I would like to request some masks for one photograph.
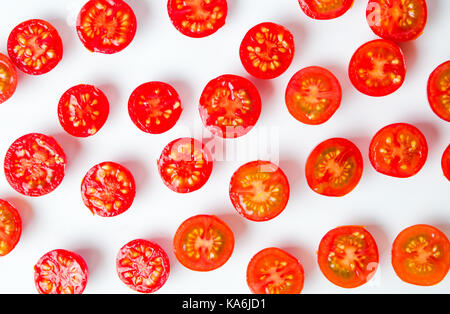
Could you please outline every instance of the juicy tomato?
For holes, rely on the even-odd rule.
[[[243,65],[247,72],[253,76],[262,79],[272,79],[278,77],[286,71],[292,62],[295,50],[294,38],[290,31],[281,25],[266,22],[257,25],[248,31],[243,40],[240,47],[240,58]]]
[[[10,59],[5,55],[0,53],[0,104],[4,102],[10,98],[14,93],[16,89],[18,79],[16,70]]]
[[[242,136],[248,133],[254,126],[258,120],[261,112],[261,97],[256,87],[248,80],[242,77],[234,75],[223,75],[209,82],[203,91],[200,100],[199,110],[203,123],[210,132],[218,136],[225,138],[234,138]]]
[[[366,18],[370,27],[375,34],[385,39],[396,41],[406,41],[413,40],[421,35],[425,27],[427,20],[427,6],[425,0],[369,0],[366,12]]]
[[[350,79],[355,88],[366,95],[378,97],[390,94],[397,90],[403,84],[406,73],[406,66],[403,54],[401,50],[395,43],[380,39],[366,43],[357,49],[350,62],[348,71]]]
[[[161,134],[171,129],[176,123],[180,117],[183,110],[178,93],[176,91],[172,86],[162,82],[149,82],[144,84],[143,84],[134,90],[129,99],[128,106],[128,111],[131,119],[138,128],[144,132],[155,134]]]
[[[121,0],[89,0],[83,7],[79,13],[76,26],[78,35],[81,41],[89,51],[110,54],[116,53],[127,47],[131,42],[135,35],[137,27],[137,23],[135,15],[132,9],[128,4]]]
[[[228,9],[226,0],[169,0],[167,6],[169,16],[175,28],[183,34],[190,37],[199,38],[208,36],[214,33],[225,24]]]
[[[22,194],[35,197],[44,195],[50,193],[60,185],[65,175],[66,159],[65,153],[54,138],[38,133],[32,133],[21,137],[14,142],[9,148],[6,155],[4,163],[4,168],[7,181],[16,191]]]
[[[278,248],[272,247],[264,249],[256,254],[251,260],[247,268],[247,283],[252,293],[259,294],[298,294],[302,291],[304,283],[304,271],[302,266],[298,260],[288,253]]]
[[[90,209],[92,213],[104,217],[112,217],[121,214],[130,208],[134,200],[136,192],[135,181],[130,171],[123,166],[113,162],[103,162],[93,167],[88,171],[83,180],[81,186],[81,193],[84,204]]]
[[[432,226],[428,225],[415,225],[405,229],[398,235],[393,244],[392,251],[392,264],[395,271],[399,278],[405,282],[416,285],[423,286],[429,286],[434,285],[442,281],[447,274],[450,268],[450,242],[443,232]]]
[[[342,90],[339,81],[331,72],[324,68],[316,66],[311,66],[298,71],[291,79],[286,90],[285,99],[287,107],[292,116],[301,122],[308,124],[315,125],[323,123],[329,120],[339,107],[342,99]]]
[[[427,89],[428,99],[430,105],[435,114],[444,120],[450,122],[450,61],[446,61],[437,67],[432,73],[429,78],[428,83]]]
[[[318,263],[321,270],[325,277],[331,282],[338,286],[345,288],[354,288],[363,285],[371,279],[377,270],[379,261],[379,257],[377,245],[373,237],[364,227],[358,226],[342,226],[329,231],[322,239],[319,246],[318,255]]]
[[[314,19],[323,20],[333,19],[338,17],[342,15],[349,10],[355,0],[299,0],[300,6],[306,15]]]
[[[353,190],[359,182],[363,171],[363,161],[361,153],[355,145],[347,139],[341,138],[332,138],[321,143],[312,151],[307,160],[306,167],[306,176],[308,184],[313,191],[326,196],[342,196],[347,194]]]
[[[12,205],[5,201],[0,199],[0,256],[4,256],[10,253],[15,247],[19,241],[21,235],[22,229],[22,224],[20,216],[18,212]]]
[[[410,177],[418,173],[425,163],[428,155],[428,148],[426,140],[423,134],[415,127],[409,124],[403,123],[395,123],[387,126],[378,131],[371,141],[369,149],[369,158],[371,163],[375,170],[383,174],[395,177],[403,178]]]
[[[450,145],[449,145],[444,152],[442,158],[441,163],[443,172],[445,177],[450,181]]]
[[[240,215],[250,220],[257,221],[264,221],[272,219],[279,215],[285,208],[288,202],[290,190],[288,180],[283,171],[276,165],[268,161],[254,161],[241,166],[232,176],[229,189],[230,198],[233,205]]]
[[[118,253],[116,262],[117,272],[119,277],[129,288],[142,293],[151,293],[160,289],[165,283],[169,277],[170,269],[169,259],[166,253],[158,244],[142,239],[138,239],[130,242],[123,246]]]
[[[65,250],[58,249],[49,252],[42,256],[34,267],[35,274],[34,278],[36,287],[40,294],[82,294],[86,286],[88,278],[88,269],[86,264],[82,257],[76,253]]]
[[[198,215],[185,220],[177,230],[174,239],[174,252],[179,262],[189,269],[196,271],[210,271],[218,268],[227,262],[232,254],[234,247],[234,236],[232,231],[227,224],[215,216],[211,215]]]
[[[180,138],[169,143],[164,149],[158,161],[158,169],[164,184],[172,190],[179,193],[187,193],[195,191],[201,188],[208,180],[211,174],[213,166],[212,156],[206,147],[200,142],[192,138]]]
[[[91,85],[77,85],[66,91],[61,98],[58,105],[58,115],[60,123],[64,130],[70,134],[77,137],[86,137],[91,136],[97,133],[105,123],[109,114],[109,103],[107,98],[101,90]]]
[[[23,72],[27,74],[36,75],[44,74],[56,67],[63,57],[63,46],[62,41],[56,29],[49,23],[43,20],[33,19],[24,22],[15,27],[9,36],[7,46],[9,56],[14,64]]]

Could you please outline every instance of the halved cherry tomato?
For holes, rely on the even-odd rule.
[[[77,85],[66,91],[61,98],[58,105],[58,115],[60,123],[64,130],[70,134],[77,137],[86,137],[91,136],[97,133],[105,123],[109,114],[109,103],[107,98],[101,90],[91,85]]]
[[[213,166],[213,162],[212,157],[208,149],[200,142],[192,138],[180,138],[169,143],[164,149],[158,161],[158,169],[161,177],[165,185],[172,190],[179,193],[187,193],[195,191],[201,188],[208,180],[211,174]]]
[[[321,143],[312,151],[307,160],[306,167],[306,176],[308,184],[313,191],[326,196],[342,196],[347,194],[353,190],[359,182],[361,178],[363,170],[363,161],[361,153],[357,147],[349,140],[342,138],[332,138]]]
[[[225,222],[213,215],[198,215],[185,220],[177,230],[175,235],[173,244],[176,257],[180,263],[189,269],[196,271],[210,271],[218,268],[225,264],[231,256],[234,248],[234,236],[232,231]]]
[[[130,242],[123,246],[118,253],[116,261],[117,272],[119,277],[129,288],[142,293],[151,293],[160,289],[165,283],[169,277],[170,269],[169,259],[166,253],[158,244],[142,239],[138,239]]]
[[[403,52],[395,43],[380,39],[368,42],[359,47],[352,57],[350,62],[348,71],[350,79],[355,88],[364,94],[377,97],[390,94],[397,90],[403,84],[406,73],[406,67]]]
[[[264,249],[256,254],[249,263],[247,269],[247,283],[253,294],[298,294],[302,291],[304,283],[304,271],[302,266],[297,259],[285,251],[274,247]]]
[[[10,253],[15,247],[18,243],[21,236],[22,228],[22,224],[20,215],[16,209],[9,203],[5,201],[0,199],[0,256],[4,256]]]
[[[44,195],[50,193],[60,185],[65,175],[66,159],[65,153],[53,137],[37,133],[32,133],[21,137],[14,142],[9,148],[6,155],[4,163],[4,168],[7,181],[16,191],[22,194],[35,197]]]
[[[369,0],[366,11],[366,18],[370,27],[375,34],[385,39],[396,41],[406,41],[413,40],[421,35],[425,27],[427,20],[427,6],[425,0]]]
[[[161,134],[171,129],[177,122],[183,110],[178,93],[176,91],[172,86],[162,82],[148,82],[137,87],[130,96],[128,104],[128,111],[132,121],[139,129],[145,132],[155,134]]]
[[[225,24],[228,9],[226,0],[169,0],[167,5],[169,17],[176,29],[185,35],[194,38],[199,38],[208,36],[214,33]]]
[[[316,66],[311,66],[298,71],[291,79],[287,87],[285,95],[285,99],[287,107],[292,116],[301,122],[308,124],[315,125],[323,123],[329,120],[339,107],[342,99],[342,90],[339,81],[331,72],[324,68]]]
[[[278,77],[286,71],[292,62],[294,56],[295,50],[294,38],[290,31],[284,27],[274,23],[267,22],[256,25],[248,31],[243,40],[240,47],[240,58],[243,65],[247,72],[255,77],[262,79],[272,79]]]
[[[83,258],[79,255],[70,251],[60,249],[49,252],[42,256],[34,267],[35,274],[34,276],[36,288],[40,294],[82,294],[86,286],[88,278],[88,268]]]
[[[334,284],[343,288],[354,288],[363,285],[371,279],[377,270],[379,262],[379,257],[377,245],[373,237],[364,227],[358,226],[342,226],[329,231],[321,240],[318,251],[318,263],[322,272],[327,279]]]
[[[254,161],[243,165],[232,176],[229,189],[230,198],[234,206],[238,213],[249,220],[258,221],[266,221],[274,218],[280,214],[285,208],[288,202],[290,192],[288,179],[282,170],[276,165],[268,161]]]
[[[427,88],[428,100],[431,107],[435,114],[444,120],[450,122],[450,61],[446,61],[437,67],[432,73],[429,78]]]
[[[203,91],[200,100],[199,110],[203,123],[210,132],[218,136],[225,138],[234,138],[242,136],[248,133],[254,126],[258,120],[261,112],[261,97],[256,87],[248,80],[242,77],[234,75],[223,75],[209,82]]]
[[[306,15],[314,19],[323,20],[333,19],[338,17],[344,14],[353,4],[354,0],[299,0],[300,6]]]
[[[371,141],[369,149],[369,158],[371,163],[375,170],[383,174],[395,177],[403,178],[410,177],[418,173],[425,163],[428,155],[428,148],[426,140],[423,134],[417,128],[412,125],[404,123],[395,123],[387,126],[378,131]]]
[[[119,215],[123,213],[131,207],[136,193],[135,181],[130,171],[122,165],[112,162],[103,162],[91,168],[84,177],[81,186],[81,191],[83,202],[90,210],[94,214],[104,217],[111,217]]]
[[[449,145],[444,152],[442,158],[441,163],[443,172],[445,177],[450,181],[450,145]]]
[[[89,51],[110,54],[116,53],[127,47],[131,42],[136,34],[137,24],[135,15],[131,7],[125,2],[121,0],[89,0],[83,7],[79,13],[76,26],[78,35],[82,43]]]
[[[10,59],[5,55],[0,53],[0,104],[4,102],[10,98],[14,93],[16,89],[18,79],[16,70]]]
[[[444,279],[450,268],[450,242],[443,232],[433,226],[427,225],[415,225],[405,229],[398,235],[393,244],[392,251],[392,264],[395,271],[399,278],[405,282],[416,285],[423,286],[430,286],[435,285]]]
[[[43,20],[33,19],[24,22],[15,27],[9,36],[7,45],[9,56],[14,64],[23,72],[27,74],[36,75],[44,74],[56,67],[63,57],[63,46],[61,38],[55,28],[49,23]]]

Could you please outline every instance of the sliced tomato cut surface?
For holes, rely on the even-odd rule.
[[[298,294],[302,291],[304,283],[304,271],[302,266],[297,259],[285,251],[275,247],[271,247],[258,252],[251,260],[247,268],[247,283],[252,293],[259,294]]]
[[[437,67],[432,73],[429,78],[427,88],[428,100],[431,107],[435,114],[444,120],[450,122],[450,61],[446,61]]]
[[[183,34],[190,37],[199,38],[208,36],[214,33],[219,29],[224,26],[226,20],[228,8],[226,0],[169,0],[167,6],[169,16],[175,28]]]
[[[160,289],[165,283],[169,277],[170,269],[169,259],[166,253],[158,244],[142,239],[138,239],[130,242],[123,246],[118,253],[116,262],[117,266],[117,272],[119,277],[129,288],[142,293],[151,293]]]
[[[23,72],[27,74],[36,75],[44,74],[56,67],[63,57],[63,46],[61,38],[55,28],[49,23],[45,21],[37,19],[33,19],[24,22],[15,27],[9,36],[7,46],[9,56],[14,64]]]
[[[82,294],[86,286],[88,278],[88,269],[86,263],[80,255],[70,251],[60,249],[49,252],[42,256],[34,267],[35,274],[34,276],[36,288],[40,294]]]
[[[425,0],[369,0],[366,11],[366,18],[370,27],[375,34],[385,39],[396,41],[407,41],[414,40],[422,34],[427,22],[427,6]]]
[[[316,66],[311,66],[298,71],[291,79],[287,87],[285,95],[285,99],[287,107],[291,115],[299,121],[308,124],[315,125],[323,123],[329,120],[339,107],[342,99],[342,90],[339,81],[331,72],[324,68]]]
[[[394,92],[403,84],[406,73],[406,66],[403,53],[397,44],[389,41],[380,39],[366,43],[359,47],[352,57],[350,62],[348,71],[350,79],[354,87],[362,93],[374,97],[385,96]]]
[[[32,133],[21,137],[14,142],[9,148],[6,155],[4,163],[4,168],[7,181],[17,192],[29,196],[41,196],[50,193],[60,185],[65,175],[66,157],[63,150],[53,137],[37,133]]]
[[[208,149],[200,142],[192,138],[180,138],[169,143],[164,149],[158,161],[158,169],[164,184],[172,190],[179,193],[187,193],[195,191],[201,188],[208,180],[211,174],[213,166],[213,162],[212,157]]]
[[[279,215],[285,208],[288,202],[290,190],[288,179],[282,170],[276,165],[268,161],[259,161],[261,160],[247,163],[240,167],[233,175],[230,184],[229,191],[231,202],[240,215],[250,220],[257,221],[264,221],[272,219]]]
[[[17,210],[9,203],[5,201],[0,199],[0,256],[4,256],[10,253],[16,246],[21,236],[22,230],[22,224],[20,215]]]
[[[0,53],[0,104],[4,102],[10,98],[14,93],[16,89],[18,79],[16,70],[10,59],[5,55]]]
[[[444,152],[442,158],[441,163],[443,172],[445,177],[450,181],[450,145],[449,145]]]
[[[428,225],[415,225],[405,229],[398,235],[393,244],[392,251],[392,264],[395,271],[399,278],[405,282],[416,285],[423,286],[429,286],[436,285],[445,278],[450,268],[450,243],[445,234],[435,227]]]
[[[265,22],[257,25],[248,31],[243,40],[240,47],[240,58],[243,65],[247,72],[253,76],[262,79],[272,79],[277,77],[284,73],[292,63],[295,51],[295,45],[293,36],[290,31],[281,25],[269,22]]]
[[[299,0],[300,6],[306,15],[314,19],[322,20],[326,20],[336,18],[342,15],[350,9],[354,1],[355,0]]]
[[[76,26],[78,35],[81,41],[89,51],[107,54],[117,53],[127,47],[132,41],[136,33],[137,23],[135,15],[131,7],[125,2],[121,0],[89,0],[83,7],[79,13]]]
[[[173,244],[176,257],[180,263],[189,269],[196,271],[210,271],[218,268],[225,264],[231,256],[234,248],[234,236],[232,231],[227,224],[215,216],[211,215],[199,215],[190,218],[183,222],[177,230],[175,235]]]
[[[347,194],[353,190],[359,182],[361,178],[363,170],[363,161],[361,153],[354,143],[344,138],[332,138],[321,143],[312,151],[307,160],[306,167],[306,176],[308,184],[313,191],[326,196],[342,196]]]
[[[81,186],[81,193],[84,204],[90,209],[93,214],[105,217],[111,217],[119,215],[123,213],[131,207],[136,193],[136,187],[134,178],[129,170],[122,165],[112,162],[103,162],[93,167],[88,171],[83,180]]]
[[[423,134],[415,126],[404,123],[395,123],[387,126],[378,131],[371,141],[369,149],[369,158],[372,165],[376,171],[386,175],[403,178],[410,177],[419,172],[426,162],[428,153],[428,148],[426,140]]]
[[[150,82],[143,84],[134,90],[129,99],[128,106],[128,111],[131,119],[136,126],[141,130],[148,133],[157,134],[163,133],[171,129],[176,123],[180,117],[183,110],[178,93],[176,91],[172,86],[162,82]]]
[[[321,240],[318,251],[318,263],[321,270],[325,277],[331,282],[338,286],[345,288],[354,288],[363,285],[371,279],[377,270],[379,262],[379,257],[377,245],[373,237],[364,227],[358,226],[342,226],[329,231]]]
[[[199,110],[203,123],[210,132],[218,136],[225,138],[234,138],[242,136],[248,133],[254,126],[258,120],[261,112],[261,97],[256,87],[248,80],[242,77],[234,75],[223,75],[209,82],[203,91],[200,100]]]

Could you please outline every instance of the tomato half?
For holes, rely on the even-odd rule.
[[[375,34],[385,39],[396,41],[408,41],[413,40],[421,35],[427,22],[427,6],[425,0],[369,0],[366,11],[366,18],[370,27]]]
[[[285,95],[285,99],[287,107],[291,115],[299,121],[307,124],[314,125],[320,124],[329,120],[339,107],[342,99],[342,90],[339,81],[331,72],[324,68],[316,66],[310,66],[299,71],[293,76],[288,84]]]
[[[0,53],[0,104],[4,102],[10,98],[14,93],[16,89],[18,79],[16,70],[10,59],[5,55]]]
[[[444,152],[442,158],[441,163],[443,172],[445,177],[450,181],[450,145],[449,145]]]
[[[321,240],[318,251],[318,263],[322,272],[327,279],[334,284],[343,288],[356,288],[368,282],[374,275],[378,267],[379,261],[379,257],[377,245],[373,237],[364,227],[358,226],[342,226],[329,231]]]
[[[378,131],[371,141],[369,149],[369,158],[371,163],[375,170],[383,174],[395,177],[403,178],[410,177],[419,172],[424,165],[426,161],[428,153],[428,148],[426,140],[423,134],[417,128],[412,125],[404,123],[395,123],[387,126]]]
[[[36,288],[40,294],[82,294],[86,286],[88,278],[88,269],[86,263],[80,255],[70,251],[60,249],[49,252],[42,256],[34,267],[35,274],[34,277]]]
[[[138,239],[130,242],[123,246],[118,253],[116,261],[117,272],[119,277],[129,288],[142,293],[151,293],[160,289],[165,283],[169,277],[170,269],[169,259],[166,253],[158,244],[142,239]]]
[[[258,120],[261,112],[261,97],[256,87],[248,80],[242,77],[234,75],[223,75],[209,82],[203,91],[200,100],[199,110],[203,123],[210,132],[218,136],[225,138],[234,138],[242,136],[248,133],[254,126]]]
[[[194,38],[199,38],[208,36],[214,33],[224,25],[226,20],[228,8],[226,0],[169,0],[167,5],[169,17],[176,29],[185,35]]]
[[[450,61],[446,61],[437,67],[432,73],[429,78],[427,88],[428,100],[431,107],[435,114],[444,120],[450,122]]]
[[[234,248],[234,236],[232,231],[227,224],[215,216],[211,215],[198,215],[188,219],[182,223],[176,232],[173,244],[176,257],[180,263],[189,269],[196,271],[210,271],[218,268],[225,264],[231,256]]]
[[[298,294],[302,291],[304,283],[304,271],[302,266],[298,260],[288,253],[278,248],[273,247],[264,249],[256,254],[249,263],[247,269],[247,283],[253,294]]]
[[[63,46],[61,38],[55,28],[49,23],[43,20],[33,19],[24,22],[15,27],[9,36],[7,46],[9,56],[14,64],[24,73],[32,75],[39,75],[44,74],[56,67],[63,57]]]
[[[126,48],[131,42],[136,34],[137,24],[136,17],[131,7],[125,2],[121,0],[89,0],[82,8],[78,16],[76,27],[78,35],[82,43],[89,51],[107,54],[114,54]]]
[[[66,157],[63,150],[53,137],[37,133],[32,133],[21,137],[14,142],[9,148],[6,155],[4,163],[4,169],[7,181],[13,189],[22,194],[35,197],[44,195],[50,193],[60,185],[65,175]]]
[[[352,57],[350,62],[348,71],[350,79],[354,87],[362,93],[371,96],[379,97],[388,95],[400,88],[404,81],[406,73],[406,66],[403,53],[397,44],[389,41],[380,39],[366,43],[359,47]]]
[[[299,0],[300,6],[306,15],[314,19],[323,20],[333,19],[338,17],[342,15],[349,10],[355,0]]]
[[[176,91],[172,86],[162,82],[148,82],[137,87],[130,96],[128,104],[128,111],[131,119],[138,128],[144,132],[155,134],[161,134],[171,129],[176,123],[180,117],[183,110],[178,93]]]
[[[277,77],[284,73],[292,63],[295,51],[295,45],[293,36],[289,30],[282,26],[274,23],[267,22],[256,25],[248,31],[243,40],[240,47],[240,58],[243,65],[247,72],[253,76],[262,79],[272,79]]]
[[[180,138],[169,143],[164,149],[158,161],[158,169],[161,177],[165,185],[172,190],[179,193],[187,193],[195,191],[201,188],[208,180],[211,174],[213,166],[213,162],[212,157],[208,149],[200,142],[192,138]]]
[[[103,162],[91,168],[84,177],[81,186],[81,191],[83,202],[90,210],[94,214],[104,217],[111,217],[119,215],[123,213],[131,207],[136,193],[135,181],[130,171],[122,165],[112,162]]]
[[[5,201],[0,199],[0,256],[4,256],[10,253],[15,247],[19,241],[22,231],[22,224],[20,215],[16,209],[9,203]]]
[[[398,235],[393,244],[392,251],[392,264],[395,271],[399,278],[405,282],[416,285],[423,286],[428,286],[435,285],[444,279],[450,268],[450,242],[443,232],[433,226],[427,225],[415,225],[405,229]]]
[[[345,195],[352,191],[360,181],[363,170],[363,161],[361,153],[354,143],[344,138],[332,138],[321,143],[312,151],[307,160],[305,169],[307,181],[311,189],[317,193],[327,196],[334,196],[336,197]]]
[[[290,190],[288,179],[282,170],[276,165],[268,161],[254,161],[243,165],[232,176],[229,189],[230,198],[233,205],[240,215],[252,221],[266,221],[274,218],[280,214],[285,208],[288,202]]]

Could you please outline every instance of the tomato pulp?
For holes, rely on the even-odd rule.
[[[427,88],[428,101],[434,113],[442,119],[446,121],[450,122],[450,61],[446,61],[437,67],[432,73],[429,78]]]
[[[350,9],[353,4],[354,0],[299,0],[300,6],[306,15],[314,19],[323,20],[333,19],[338,17],[342,15]]]
[[[14,93],[16,89],[18,79],[16,70],[10,59],[5,55],[0,53],[0,104],[4,102],[10,98]]]
[[[11,204],[6,201],[0,199],[0,256],[4,256],[10,253],[16,246],[21,236],[22,230],[22,223],[20,215],[17,210]]]

